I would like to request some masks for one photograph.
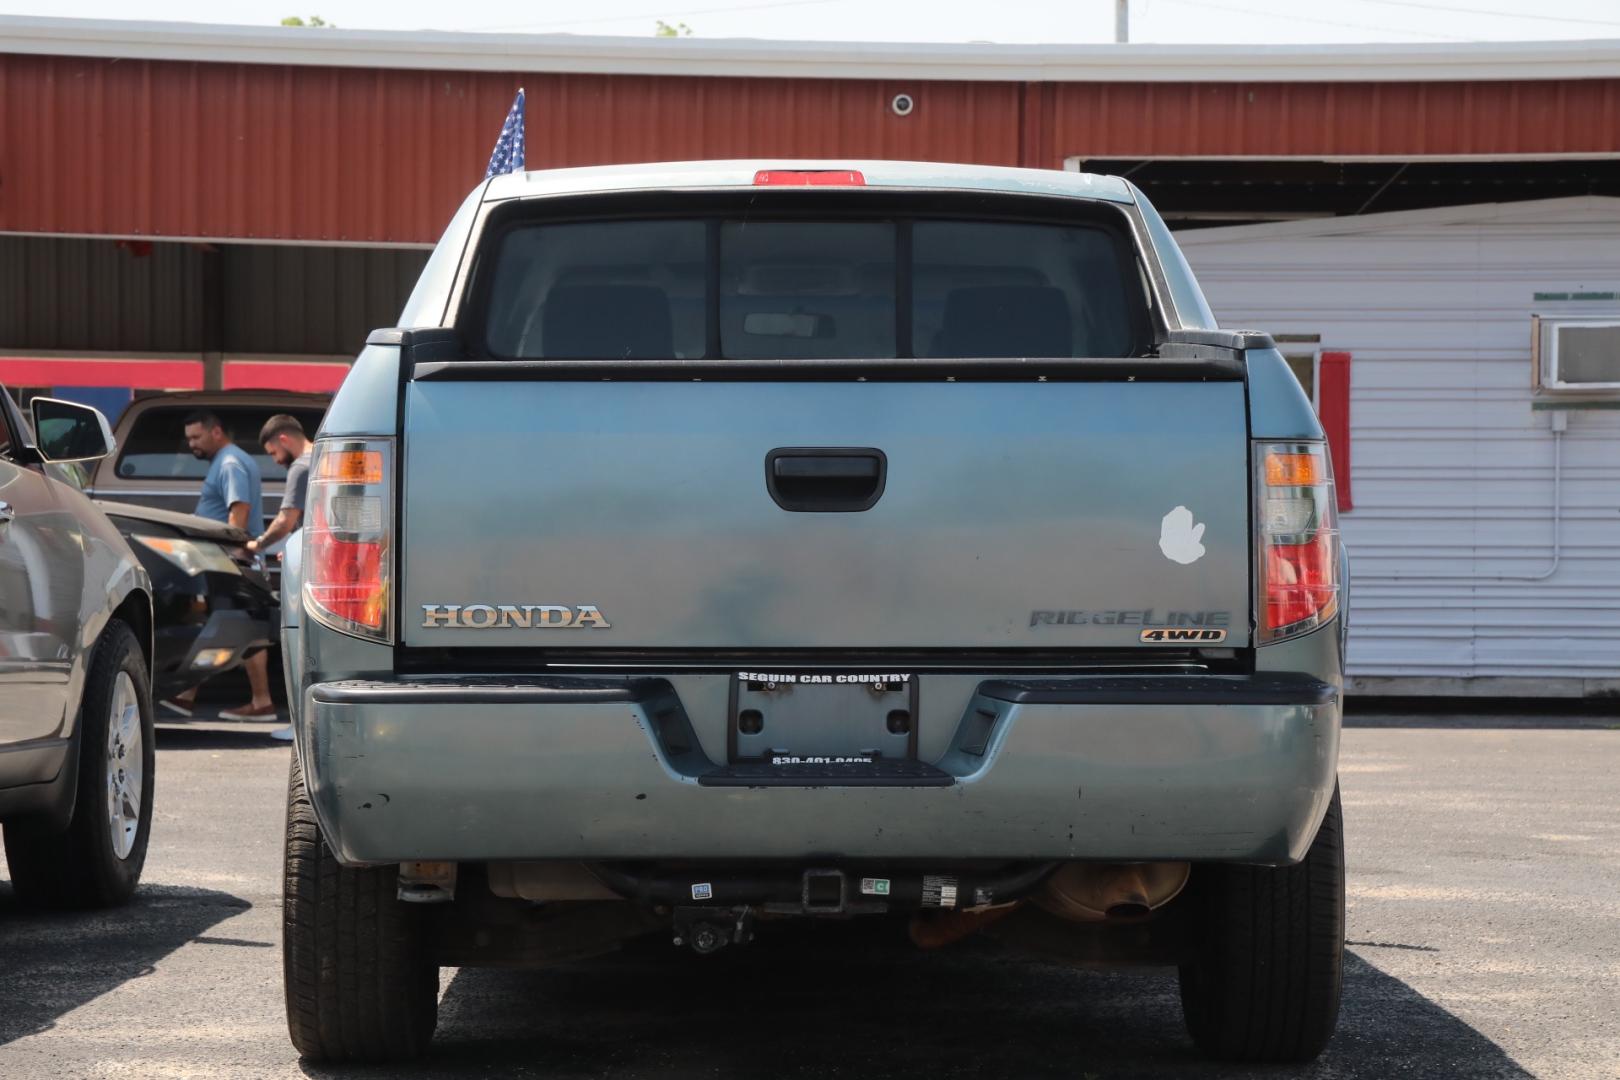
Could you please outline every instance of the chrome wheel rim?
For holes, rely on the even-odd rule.
[[[143,731],[138,697],[131,676],[121,671],[116,675],[107,726],[106,783],[106,808],[113,851],[119,860],[127,859],[134,848],[140,824],[143,786]]]

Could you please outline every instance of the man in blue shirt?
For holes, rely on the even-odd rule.
[[[199,516],[228,523],[256,535],[263,526],[260,470],[254,459],[234,443],[217,416],[209,412],[198,412],[185,417],[184,431],[188,447],[194,456],[210,462],[195,513]]]
[[[256,536],[263,527],[260,469],[252,456],[235,445],[218,416],[205,410],[185,417],[184,432],[188,448],[194,456],[210,462],[195,513],[199,516],[227,523]],[[243,660],[253,699],[248,705],[220,712],[220,718],[227,720],[271,720],[277,717],[278,711],[269,694],[268,653],[261,651]],[[164,703],[169,709],[189,716],[194,690],[176,700]]]

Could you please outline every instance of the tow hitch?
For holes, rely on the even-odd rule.
[[[773,915],[850,916],[916,908],[972,908],[992,906],[1023,898],[1037,888],[1059,865],[1055,862],[1022,864],[993,873],[968,875],[879,868],[820,868],[732,874],[722,872],[675,874],[648,873],[620,865],[590,864],[588,868],[601,883],[625,899],[677,909],[687,907],[698,911],[735,910],[746,907]]]
[[[910,872],[894,876],[869,876],[843,868],[819,867],[798,872],[758,875],[654,876],[598,864],[590,868],[598,879],[626,899],[636,900],[672,914],[674,944],[707,956],[729,945],[746,944],[754,939],[754,923],[758,916],[797,916],[845,918],[908,909],[947,911],[1009,904],[1024,897],[1050,874],[1056,864],[1042,863],[975,879]]]
[[[681,905],[673,909],[674,934],[673,943],[677,946],[688,945],[699,955],[713,954],[729,944],[745,944],[754,939],[755,906],[719,908]],[[850,880],[843,871],[836,869],[813,869],[803,872],[799,897],[795,900],[765,900],[757,906],[768,914],[833,916],[882,913],[887,910],[887,903],[853,900],[849,893]],[[713,886],[705,883],[692,886],[693,899],[713,896]]]

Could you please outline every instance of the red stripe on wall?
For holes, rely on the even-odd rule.
[[[1326,434],[1334,472],[1339,511],[1353,510],[1350,424],[1351,390],[1351,353],[1342,351],[1325,351],[1321,354],[1318,370],[1318,413]]]
[[[349,365],[341,363],[250,361],[227,361],[223,368],[223,389],[271,389],[293,391],[329,393],[337,391],[349,369]]]
[[[0,357],[0,383],[16,387],[64,386],[81,387],[127,387],[140,389],[195,390],[203,387],[203,363],[196,360],[123,360],[55,357],[47,358]]]

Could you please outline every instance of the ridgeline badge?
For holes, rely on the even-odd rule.
[[[557,629],[611,628],[610,624],[595,605],[568,606],[564,605],[446,605],[424,604],[422,626],[426,628],[454,627],[476,629],[515,628]]]
[[[1226,641],[1231,620],[1230,611],[1171,611],[1163,613],[1150,608],[1134,610],[1038,610],[1030,613],[1029,627],[1080,626],[1139,627],[1138,642],[1146,644],[1214,644]]]

